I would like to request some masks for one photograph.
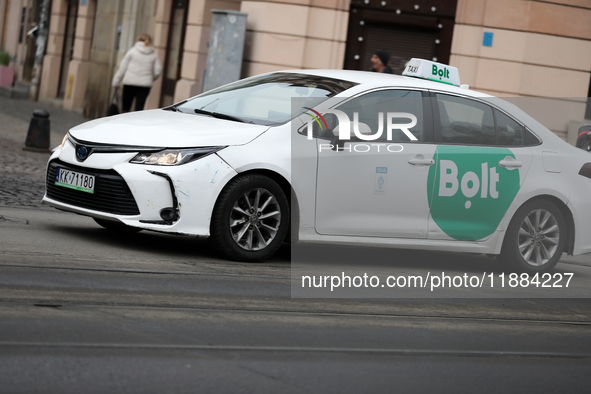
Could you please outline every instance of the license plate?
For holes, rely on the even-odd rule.
[[[89,193],[94,193],[95,176],[85,174],[61,168],[57,168],[55,184],[56,185]]]

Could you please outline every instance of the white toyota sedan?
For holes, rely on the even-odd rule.
[[[100,226],[117,231],[148,230],[210,238],[212,244],[224,258],[256,262],[270,257],[283,242],[321,243],[494,254],[514,270],[539,273],[553,268],[563,253],[575,254],[591,253],[591,157],[588,152],[572,147],[514,105],[460,85],[457,68],[413,58],[401,76],[364,72],[329,70],[284,71],[252,77],[213,90],[166,108],[131,113],[94,120],[71,129],[48,161],[44,202],[54,207],[92,217]]]

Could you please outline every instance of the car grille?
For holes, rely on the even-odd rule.
[[[92,169],[66,164],[58,160],[49,163],[46,180],[47,196],[51,199],[71,205],[87,209],[108,213],[120,215],[139,215],[139,209],[127,184],[123,178],[114,170],[102,170]],[[58,167],[95,176],[95,185],[93,194],[58,186],[54,184]]]

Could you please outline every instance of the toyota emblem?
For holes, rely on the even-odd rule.
[[[84,146],[78,146],[76,151],[76,155],[78,160],[83,161],[88,157],[88,149]]]

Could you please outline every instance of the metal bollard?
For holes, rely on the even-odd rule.
[[[33,116],[31,119],[25,144],[24,150],[27,150],[41,152],[49,152],[50,140],[50,127],[49,114],[46,110],[38,109],[33,111]]]

